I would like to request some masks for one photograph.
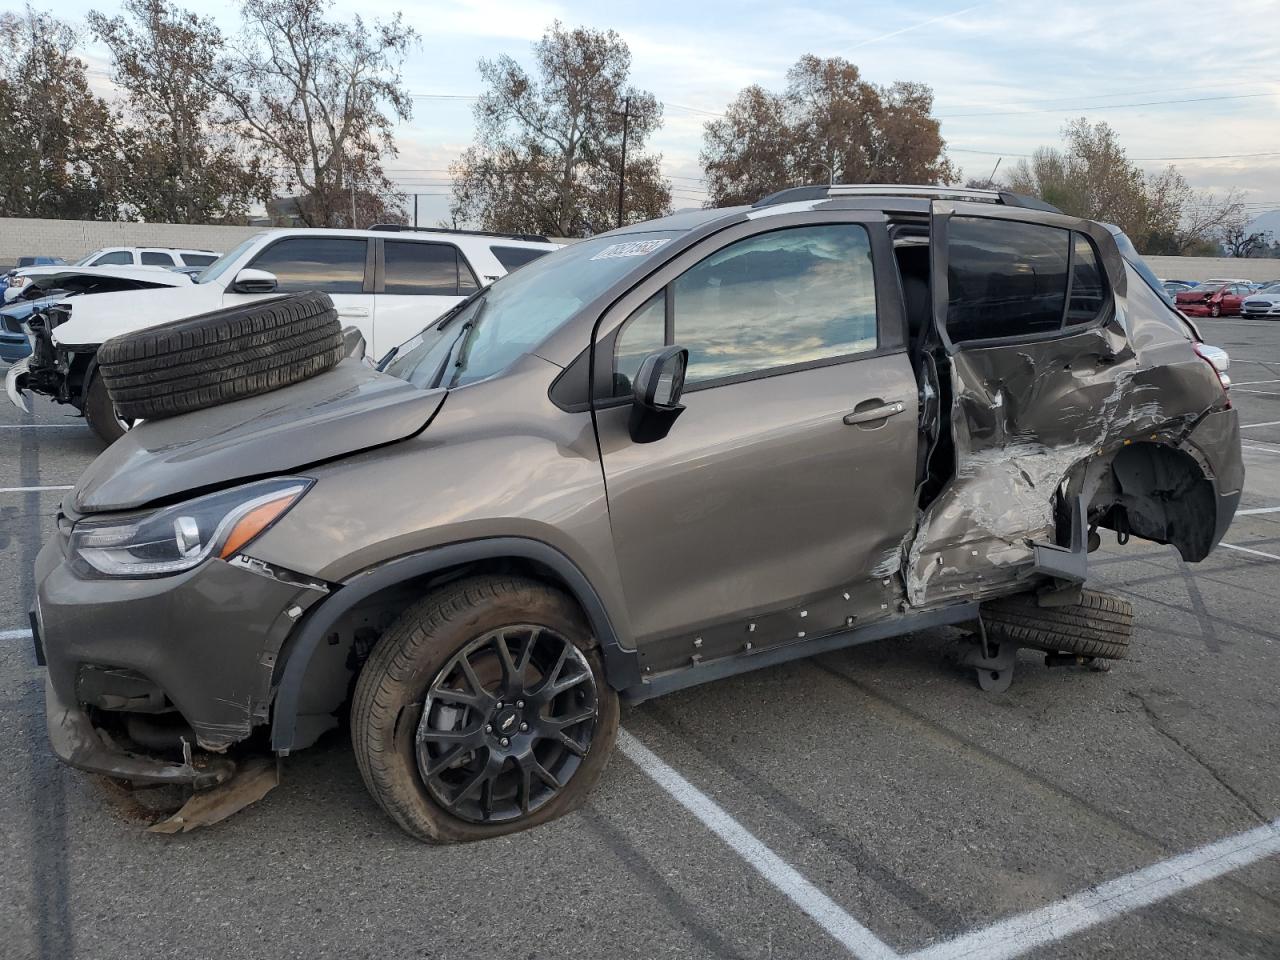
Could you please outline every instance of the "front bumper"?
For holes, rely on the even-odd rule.
[[[323,594],[217,559],[180,575],[144,580],[92,580],[79,578],[63,558],[61,534],[45,544],[37,559],[37,628],[47,667],[47,724],[52,747],[61,760],[79,768],[131,781],[209,786],[227,779],[235,769],[231,760],[202,752],[221,753],[269,720],[276,656],[298,617]],[[180,757],[145,749],[118,734],[123,722],[138,717],[155,718],[154,703],[138,715],[134,704],[96,703],[86,679],[104,671],[138,677],[159,690],[168,719],[181,719],[189,729]]]

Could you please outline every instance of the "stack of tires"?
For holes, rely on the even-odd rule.
[[[97,372],[89,387],[84,412],[92,430],[110,443],[138,421],[170,417],[276,390],[326,372],[345,356],[343,336],[331,298],[325,293],[308,292],[227,308],[140,330],[107,340],[97,351]]]

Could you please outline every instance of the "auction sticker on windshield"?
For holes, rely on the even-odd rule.
[[[653,240],[627,242],[610,245],[589,259],[594,260],[599,260],[629,257],[646,256],[668,242],[670,238]]]

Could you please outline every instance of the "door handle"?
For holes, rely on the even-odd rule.
[[[367,317],[371,314],[368,308],[351,307],[338,310],[336,314],[340,317],[352,317],[354,318]]]
[[[905,411],[905,404],[901,402],[892,402],[864,410],[858,410],[845,415],[842,421],[847,425],[856,425],[885,419]]]

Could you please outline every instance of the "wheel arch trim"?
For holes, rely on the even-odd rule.
[[[525,537],[494,537],[448,544],[392,559],[356,574],[309,611],[286,646],[288,653],[274,697],[271,734],[272,750],[285,755],[296,743],[298,707],[307,671],[314,652],[340,618],[362,600],[386,588],[431,573],[483,560],[518,559],[534,561],[547,567],[559,577],[582,608],[604,656],[606,678],[611,687],[621,690],[639,683],[640,671],[636,652],[621,645],[604,601],[579,566],[561,551],[544,542]]]

